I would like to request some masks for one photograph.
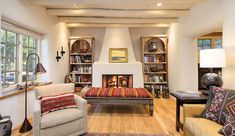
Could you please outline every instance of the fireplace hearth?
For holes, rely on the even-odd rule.
[[[110,75],[104,74],[106,75],[102,75],[102,87],[107,88],[107,87],[120,88],[126,87],[131,88],[133,87],[133,75],[131,74],[127,75],[126,73],[126,75],[116,74],[117,75],[111,74],[113,75],[109,74]]]

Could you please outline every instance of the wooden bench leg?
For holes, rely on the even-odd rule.
[[[153,100],[150,100],[149,109],[150,116],[153,116],[153,112],[154,108]]]

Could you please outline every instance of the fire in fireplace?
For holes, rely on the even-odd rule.
[[[106,87],[105,88],[109,87],[120,88],[125,87],[132,88],[133,86],[133,76],[132,74],[128,75],[119,75],[121,74],[115,75],[110,75],[104,74],[106,75],[102,75],[102,87]]]

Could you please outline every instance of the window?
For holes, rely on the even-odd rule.
[[[219,48],[223,48],[222,45],[222,33],[217,34],[213,33],[214,34],[207,35],[205,38],[204,36],[197,39],[198,55],[198,78],[199,80],[198,85],[198,89],[205,89],[202,85],[200,81],[201,77],[206,73],[210,72],[212,70],[208,68],[200,68],[200,50],[209,49]],[[212,69],[214,73],[222,73],[222,68],[214,68]]]
[[[2,81],[1,82],[3,86],[9,84],[14,84],[18,83],[23,82],[26,80],[26,58],[28,54],[37,52],[37,38],[36,38],[32,36],[22,34],[14,32],[8,30],[3,28],[1,31],[0,37],[1,43],[1,77]],[[36,63],[36,59],[35,56],[30,56],[29,61],[29,80],[35,80],[36,78],[34,74],[35,67]]]
[[[18,47],[17,42],[17,34],[13,32],[4,30],[2,28],[1,33],[1,69],[2,83],[3,85],[8,84],[12,84],[17,83],[18,70],[17,67],[17,51]]]
[[[212,48],[211,47],[211,40],[209,39],[198,39],[197,43],[198,47],[199,50],[208,49]]]
[[[26,63],[27,55],[31,53],[36,53],[36,43],[35,45],[36,41],[35,38],[24,35],[22,35],[22,43],[23,47],[22,52],[23,50],[22,55],[23,53],[22,58],[23,61],[22,66],[22,81],[26,81]],[[29,80],[34,80],[36,78],[34,74],[36,62],[36,60],[35,56],[30,56],[29,61]]]

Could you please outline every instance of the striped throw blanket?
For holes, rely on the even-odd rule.
[[[151,96],[151,95],[147,89],[143,88],[99,88],[94,87],[90,88],[86,93],[85,96],[88,97],[116,97],[120,98],[118,97],[129,98],[150,98]]]

